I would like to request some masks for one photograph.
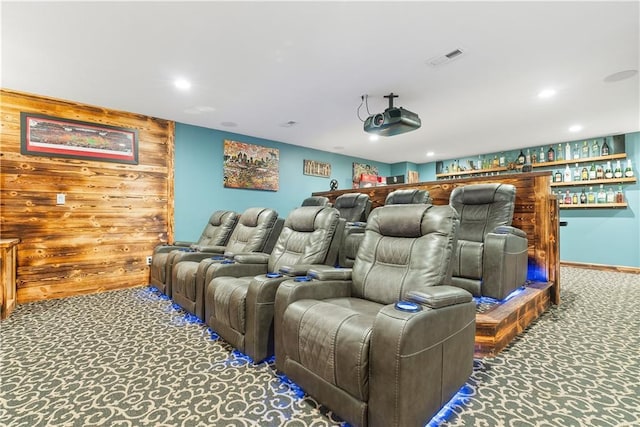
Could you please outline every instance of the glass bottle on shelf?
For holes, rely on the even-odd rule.
[[[602,203],[606,203],[606,195],[603,184],[601,184],[597,194],[597,203],[601,204]]]
[[[607,179],[612,179],[613,177],[613,172],[611,166],[611,162],[607,160],[607,164],[605,169],[604,176]]]
[[[527,149],[526,155],[525,158],[525,164],[531,164],[531,158],[530,149]]]
[[[634,176],[634,172],[633,172],[631,159],[627,159],[627,162],[624,174],[625,177],[630,178]]]
[[[564,159],[563,151],[562,146],[561,144],[558,144],[558,147],[556,153],[556,160],[559,161],[563,161]]]
[[[590,155],[590,151],[589,146],[587,141],[585,140],[583,143],[582,149],[581,158],[588,158]]]
[[[506,160],[505,153],[503,152],[501,152],[499,160],[499,166],[501,167],[505,167],[506,165]]]
[[[587,181],[589,178],[589,172],[585,165],[581,170],[580,180],[585,181]]]
[[[579,197],[579,200],[580,204],[586,204],[587,202],[587,197],[584,186],[582,190],[582,191]]]
[[[562,182],[563,180],[563,175],[560,170],[557,170],[554,175],[554,182]]]
[[[572,202],[572,198],[569,190],[566,190],[566,192],[564,198],[564,204],[571,204]]]
[[[576,144],[575,142],[574,146],[573,155],[573,159],[579,159],[580,157],[580,150],[577,142]]]
[[[615,194],[612,188],[610,187],[609,187],[606,194],[606,203],[615,203]]]
[[[571,182],[572,178],[571,170],[570,169],[568,163],[565,168],[563,181],[566,182]]]
[[[598,143],[597,139],[594,139],[591,149],[591,157],[598,157],[601,155],[600,151],[600,147]]]
[[[568,141],[565,145],[565,155],[564,157],[565,161],[571,160],[572,159],[572,155],[570,143],[569,145]]]
[[[577,194],[578,193],[573,193],[572,197],[572,201],[571,203],[575,205],[579,204],[579,198]]]
[[[619,159],[618,161],[617,159],[616,164],[614,171],[614,177],[617,178],[621,178],[623,175],[622,167]]]
[[[593,162],[589,170],[589,174],[588,178],[589,180],[593,180],[596,179],[596,175],[597,173],[596,168],[594,163]]]
[[[592,204],[596,202],[595,201],[596,197],[592,187],[593,186],[589,187],[589,191],[587,195],[587,202],[588,204]]]
[[[605,139],[602,146],[601,151],[601,156],[607,156],[611,154],[609,146],[606,141],[606,139]]]
[[[499,167],[499,160],[497,154],[495,154],[494,157],[492,165],[492,167]]]
[[[521,165],[524,165],[526,159],[524,154],[522,150],[521,150],[517,158],[517,163]]]
[[[535,151],[534,149],[534,151],[531,155],[531,163],[533,164],[537,163],[537,155]]]
[[[538,162],[540,163],[544,163],[546,160],[546,155],[543,147],[540,147],[539,153],[538,156]]]
[[[576,166],[573,170],[573,181],[575,181],[577,182],[581,180],[581,172],[579,168],[577,163],[576,162]]]
[[[548,151],[547,152],[547,161],[552,162],[556,161],[555,160],[555,152],[553,148],[553,146],[550,146]]]
[[[597,167],[596,172],[596,179],[604,179],[604,170],[601,164],[600,163]]]
[[[622,187],[623,186],[619,185],[615,197],[615,202],[618,203],[624,203],[624,197]]]

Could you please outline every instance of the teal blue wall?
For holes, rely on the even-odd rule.
[[[390,165],[292,145],[223,131],[176,123],[175,142],[175,240],[193,241],[198,238],[211,212],[221,209],[227,209],[241,212],[250,207],[269,207],[275,209],[282,217],[286,217],[291,210],[300,205],[303,199],[318,191],[328,191],[330,179],[338,180],[340,189],[352,188],[352,162],[369,164],[377,167],[380,175],[385,176],[390,175]],[[223,188],[223,145],[225,138],[279,149],[279,191],[275,192],[254,190]],[[304,159],[331,163],[333,175],[329,178],[309,176],[302,173]]]
[[[306,197],[317,191],[328,191],[330,179],[303,175],[302,168],[304,159],[328,162],[332,165],[332,179],[338,179],[340,189],[351,188],[352,162],[371,164],[377,167],[381,176],[405,174],[409,170],[418,170],[421,181],[435,181],[436,162],[420,164],[405,162],[390,165],[296,146],[227,132],[176,123],[175,145],[175,236],[177,240],[196,240],[210,213],[218,209],[229,209],[241,212],[251,206],[262,206],[274,208],[284,217]],[[560,259],[566,261],[636,267],[640,267],[640,184],[624,185],[625,196],[629,205],[627,209],[585,209],[561,210],[560,220],[568,222],[568,226],[560,228]],[[224,188],[222,168],[223,142],[226,138],[280,149],[280,189],[276,192]],[[632,159],[636,177],[640,169],[640,132],[625,135],[627,157]]]

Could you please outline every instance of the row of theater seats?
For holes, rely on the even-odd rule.
[[[502,200],[513,188],[467,186],[453,192],[449,206],[432,206],[425,190],[402,190],[390,194],[384,206],[367,213],[371,205],[366,195],[354,193],[339,197],[332,208],[326,198],[307,199],[282,222],[274,210],[251,208],[239,216],[232,212],[215,212],[199,243],[189,247],[159,246],[153,256],[151,282],[177,303],[206,322],[217,334],[256,362],[275,354],[276,367],[351,424],[392,426],[421,425],[438,411],[466,381],[472,370],[475,326],[475,307],[467,277],[459,284],[452,279],[452,272],[464,272],[471,261],[474,271],[499,267],[482,263],[482,245],[468,244],[462,237],[476,237],[481,216],[502,217],[509,209]],[[522,237],[504,221],[493,218],[482,226],[499,239],[487,246],[499,247],[516,252],[508,240]],[[346,250],[355,250],[350,268],[340,268]],[[481,207],[481,193],[492,193],[490,206]],[[467,222],[472,230],[463,234],[463,224]],[[524,237],[524,267],[526,276],[526,241]],[[521,265],[508,268],[520,274]],[[458,199],[465,205],[456,207]]]

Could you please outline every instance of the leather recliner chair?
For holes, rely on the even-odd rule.
[[[171,286],[171,296],[174,302],[187,311],[204,321],[204,286],[198,286],[197,279],[198,270],[208,270],[211,266],[229,262],[239,253],[271,251],[281,230],[283,221],[278,219],[278,214],[274,209],[254,207],[248,209],[243,212],[226,246],[208,247],[207,252],[193,253],[184,255],[179,262],[174,265],[170,282]]]
[[[304,390],[353,426],[422,426],[459,390],[472,372],[475,330],[475,305],[469,292],[447,284],[451,278],[450,260],[453,255],[458,218],[451,206],[416,205],[381,206],[371,212],[363,241],[352,269],[310,270],[310,276],[318,278],[306,283],[290,280],[282,284],[275,295],[275,334],[276,366]],[[405,300],[400,309],[395,305],[400,300]]]
[[[511,226],[514,212],[516,189],[512,184],[473,184],[455,188],[450,195],[450,205],[456,209],[460,216],[460,225],[457,248],[453,258],[453,271],[452,284],[467,290],[476,296],[484,296],[501,300],[508,296],[513,290],[523,285],[526,281],[528,260],[527,251],[528,242],[525,232]]]
[[[324,196],[312,196],[305,198],[302,203],[301,206],[331,206],[331,204],[328,198]]]
[[[278,240],[271,254],[253,254],[237,255],[234,259],[234,264],[225,268],[235,267],[232,278],[226,272],[208,282],[205,295],[205,320],[210,327],[235,348],[251,357],[256,362],[273,355],[273,307],[276,291],[280,283],[294,276],[304,276],[310,268],[320,265],[333,266],[337,255],[338,244],[344,225],[336,209],[329,207],[299,207],[291,212],[287,218]]]
[[[170,290],[167,294],[167,282],[170,280],[173,266],[185,253],[200,251],[210,246],[222,246],[226,245],[237,223],[239,216],[236,212],[223,210],[215,211],[210,217],[209,220],[197,242],[193,242],[177,241],[170,245],[158,245],[154,250],[150,270],[150,284],[155,286],[163,293],[170,295]]]
[[[372,202],[366,194],[358,193],[346,193],[336,198],[335,202],[335,206],[340,212],[341,218],[345,219],[346,223],[343,239],[340,246],[338,264],[343,267],[352,267],[353,265],[366,223],[367,218],[371,210]]]
[[[389,193],[385,200],[385,205],[402,204],[431,204],[432,200],[428,191],[427,190],[411,189],[400,189]]]

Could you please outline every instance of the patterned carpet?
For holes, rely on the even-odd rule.
[[[193,322],[148,287],[20,305],[0,326],[0,426],[330,426],[341,425],[331,412],[276,376],[273,365],[268,363],[254,365],[201,325]],[[498,357],[476,360],[473,374],[454,403],[428,425],[433,426],[521,427],[530,426],[640,426],[640,275],[605,272],[562,267],[562,305],[550,309]]]

